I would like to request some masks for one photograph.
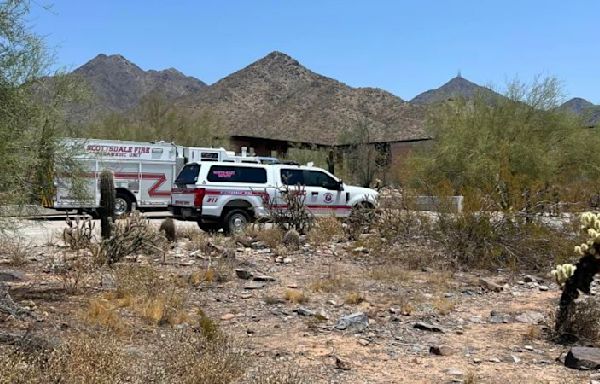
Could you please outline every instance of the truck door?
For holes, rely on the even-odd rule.
[[[307,205],[315,216],[345,216],[349,211],[349,207],[346,200],[346,193],[338,189],[339,183],[332,177],[323,171],[315,170],[303,170],[304,182],[305,188],[307,195]]]

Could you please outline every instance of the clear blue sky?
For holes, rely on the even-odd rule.
[[[48,1],[37,0],[30,18],[35,31],[45,36],[50,45],[55,48],[58,64],[73,69],[100,53],[119,53],[145,69],[161,69],[173,67],[210,84],[275,50],[289,54],[313,71],[335,78],[352,86],[369,86],[383,88],[405,99],[410,99],[422,91],[439,86],[461,71],[464,77],[481,84],[493,84],[500,87],[515,76],[528,81],[536,74],[552,75],[562,79],[567,97],[580,96],[600,105],[600,1],[532,0],[379,1],[275,0],[270,1],[232,0],[196,1],[158,0],[55,0],[49,12],[38,5]]]

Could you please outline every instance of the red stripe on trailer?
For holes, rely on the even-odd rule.
[[[148,190],[148,195],[152,197],[163,196],[167,197],[171,195],[171,191],[157,191],[167,180],[166,175],[162,173],[143,173],[139,174],[138,172],[114,172],[114,179],[136,179],[140,176],[142,180],[157,180]],[[100,173],[98,172],[93,172],[89,173],[85,173],[85,177],[98,177]]]

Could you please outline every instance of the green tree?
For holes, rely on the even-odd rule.
[[[137,107],[127,113],[112,113],[97,121],[91,123],[83,133],[84,137],[120,140],[149,141],[166,141],[188,146],[221,146],[226,145],[226,140],[218,135],[221,130],[221,125],[218,119],[209,111],[202,111],[190,114],[190,112],[175,105],[157,92],[151,92],[143,97]]]
[[[497,99],[492,102],[481,95],[472,100],[461,99],[440,104],[431,111],[428,122],[435,143],[426,150],[417,152],[406,164],[407,183],[420,189],[445,188],[447,193],[490,198],[502,209],[529,210],[546,201],[552,196],[569,197],[569,192],[582,189],[590,191],[595,188],[600,172],[600,154],[596,149],[600,144],[600,137],[597,131],[583,128],[581,121],[560,111],[558,107],[562,96],[559,82],[553,78],[538,78],[529,84],[515,81],[510,84],[504,98]]]
[[[339,141],[346,146],[344,156],[344,171],[350,178],[350,180],[359,184],[364,187],[368,187],[374,179],[377,174],[382,170],[382,165],[384,154],[378,151],[373,141],[372,130],[367,120],[361,120],[352,128],[342,133]]]
[[[51,55],[40,36],[32,32],[26,21],[29,10],[29,2],[25,0],[9,0],[0,2],[0,206],[22,207],[27,204],[39,202],[44,195],[50,192],[52,174],[55,162],[60,162],[56,155],[61,153],[57,138],[62,137],[66,129],[64,118],[64,106],[79,95],[73,90],[80,84],[75,77],[60,74],[50,77],[49,66]],[[58,158],[67,159],[71,156],[58,155]]]

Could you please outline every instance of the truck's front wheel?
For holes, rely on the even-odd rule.
[[[250,216],[245,210],[236,209],[228,212],[225,216],[223,220],[223,229],[226,234],[236,234],[242,232],[246,227],[250,221]]]

